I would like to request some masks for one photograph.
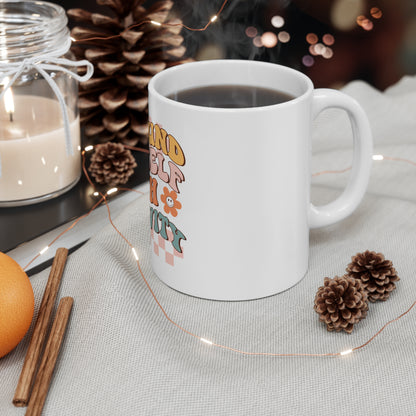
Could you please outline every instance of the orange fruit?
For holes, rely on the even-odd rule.
[[[0,252],[0,357],[2,357],[14,349],[24,336],[30,327],[34,312],[34,296],[32,287],[29,279],[27,275],[19,265],[19,264],[6,254]]]

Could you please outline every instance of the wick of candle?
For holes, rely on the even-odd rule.
[[[9,116],[10,122],[13,122],[13,112],[9,112]]]

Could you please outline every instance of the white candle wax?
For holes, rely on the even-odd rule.
[[[63,126],[61,108],[57,101],[43,97],[23,95],[14,95],[14,106],[13,121],[10,121],[10,116],[6,110],[4,102],[0,103],[0,155],[2,167],[2,174],[0,178],[0,202],[15,201],[42,197],[46,195],[53,194],[76,183],[81,175],[80,160],[80,133],[79,116],[75,119],[70,117],[70,130],[72,142],[73,156],[67,154],[65,144],[65,132]]]

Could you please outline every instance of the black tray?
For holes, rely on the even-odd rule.
[[[98,198],[92,195],[94,191],[91,186],[83,175],[77,185],[66,193],[54,199],[40,203],[21,207],[4,208],[0,208],[0,252],[6,252],[15,248],[24,242],[29,241],[63,224],[88,212]],[[148,181],[149,175],[148,168],[149,166],[147,153],[133,152],[138,165],[128,183],[121,187],[132,188]]]

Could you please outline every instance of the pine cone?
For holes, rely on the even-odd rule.
[[[390,260],[386,260],[383,254],[368,250],[362,253],[358,253],[352,257],[352,262],[347,266],[346,270],[349,276],[360,279],[368,295],[368,299],[372,302],[379,300],[385,301],[389,298],[390,294],[396,287],[394,282],[400,280]]]
[[[135,160],[129,149],[124,148],[123,144],[119,143],[110,143],[96,145],[93,155],[92,154],[90,161],[90,166],[87,168],[98,184],[106,184],[112,186],[120,184],[125,184],[128,180],[130,176],[134,173],[134,169],[137,165]]]
[[[339,332],[343,330],[348,333],[351,333],[354,325],[366,317],[368,309],[367,299],[367,295],[360,281],[351,277],[345,276],[340,277],[336,276],[332,279],[326,277],[324,280],[324,286],[319,287],[315,299],[314,309],[320,315],[319,319],[327,325],[327,330]]]
[[[173,2],[169,0],[158,1],[147,9],[143,6],[144,0],[97,0],[98,5],[108,6],[112,11],[112,16],[89,12],[82,9],[68,9],[68,16],[83,25],[72,28],[71,34],[77,41],[71,50],[78,59],[88,59],[95,67],[93,78],[80,84],[79,105],[82,123],[85,127],[85,134],[96,144],[110,141],[123,143],[134,146],[138,144],[147,145],[148,99],[147,86],[152,76],[166,68],[187,61],[183,58],[187,48],[183,45],[183,38],[180,34],[182,27],[179,19],[169,17]],[[134,24],[151,20],[175,25],[161,27],[150,23],[146,23],[135,28],[127,29]],[[93,37],[111,37],[115,37],[105,40],[87,40]]]

